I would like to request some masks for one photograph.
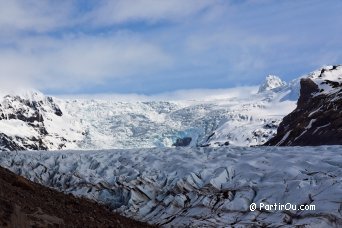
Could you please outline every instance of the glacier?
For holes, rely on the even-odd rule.
[[[59,98],[46,96],[38,91],[31,91],[9,94],[0,99],[0,150],[60,150],[81,149],[85,150],[102,149],[119,149],[188,146],[218,147],[230,145],[237,146],[253,146],[263,144],[275,135],[277,127],[284,116],[294,110],[296,100],[285,99],[289,93],[298,94],[297,90],[292,91],[292,86],[282,83],[280,79],[273,77],[267,79],[261,87],[268,87],[265,91],[257,93],[257,87],[245,87],[222,90],[217,94],[194,91],[187,92],[188,96],[184,96],[180,99],[171,100],[149,99],[134,101],[118,101],[110,97],[93,99],[71,98]],[[176,92],[175,97],[179,96]]]
[[[246,98],[234,97],[225,99],[206,101],[157,101],[135,102],[119,102],[107,100],[64,100],[64,112],[74,117],[75,121],[80,120],[78,125],[83,129],[84,137],[78,144],[81,149],[109,149],[114,148],[118,149],[162,147],[172,147],[178,139],[191,138],[190,146],[220,146],[225,145],[250,146],[263,144],[275,134],[278,124],[284,116],[295,108],[295,101],[278,101],[287,93],[276,93],[272,92],[264,94],[259,94]]]
[[[187,147],[177,148],[122,149],[91,151],[38,151],[0,152],[0,165],[35,182],[51,187],[63,192],[86,197],[107,205],[115,211],[132,218],[165,227],[224,227],[231,226],[242,227],[265,226],[280,227],[304,226],[317,227],[342,227],[342,146],[296,147],[230,147],[209,148]],[[310,211],[262,210],[250,211],[249,207],[251,203],[307,205],[315,205],[315,210]]]

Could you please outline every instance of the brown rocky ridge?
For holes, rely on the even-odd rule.
[[[138,227],[150,227],[146,224],[135,221],[113,213],[109,209],[102,205],[83,198],[77,198],[71,195],[67,195],[32,182],[5,169],[0,166],[0,227],[4,228],[9,227],[17,228],[36,227],[127,227],[131,228]]]

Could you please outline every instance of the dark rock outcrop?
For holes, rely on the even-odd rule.
[[[20,145],[13,140],[13,138],[2,133],[0,133],[0,144],[3,149],[6,148],[6,149],[11,151],[24,150],[25,148]]]
[[[301,89],[300,90],[300,96],[297,103],[298,107],[302,107],[306,105],[305,104],[309,102],[309,101],[312,97],[312,94],[315,93],[319,92],[319,88],[317,84],[310,79],[308,78],[302,78],[300,82]]]
[[[9,136],[3,133],[0,133],[0,150],[9,151],[31,150],[48,150],[48,148],[41,138],[31,137],[32,138],[27,138],[16,136]]]
[[[309,78],[306,78],[301,80],[300,96],[295,110],[288,115],[284,117],[277,130],[276,136],[268,141],[265,145],[278,146],[307,146],[330,145],[342,145],[342,83],[334,81],[324,80],[321,85],[327,84],[333,89],[330,91],[325,91],[318,86],[314,81]],[[322,78],[323,71],[319,77]]]
[[[177,138],[175,143],[172,145],[178,147],[182,147],[189,146],[192,140],[192,138],[190,137],[186,137],[182,138]]]

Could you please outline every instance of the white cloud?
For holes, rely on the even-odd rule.
[[[208,7],[217,3],[219,1],[213,0],[174,0],[170,1],[166,0],[118,0],[114,1],[110,0],[105,0],[100,3],[98,8],[91,12],[87,15],[93,23],[104,25],[135,21],[142,21],[156,22],[160,20],[182,21],[186,20],[186,17],[193,15]]]
[[[211,0],[170,1],[148,0],[124,0],[110,1],[105,0],[97,2],[89,11],[81,12],[76,1],[61,0],[57,2],[50,0],[43,1],[29,0],[0,0],[0,50],[0,72],[1,88],[30,87],[35,87],[39,89],[64,89],[68,91],[76,90],[84,86],[106,84],[108,79],[129,77],[131,81],[138,77],[142,77],[169,68],[173,63],[172,57],[161,48],[165,43],[157,43],[158,37],[149,40],[138,34],[133,33],[125,34],[118,33],[104,34],[96,33],[92,35],[78,34],[71,29],[76,26],[87,27],[92,23],[93,27],[89,30],[109,25],[139,20],[155,22],[159,20],[180,20],[197,13],[212,4]],[[51,32],[62,32],[63,36],[51,36]],[[66,28],[71,30],[63,34]]]
[[[71,92],[80,88],[93,86],[98,88],[117,79],[117,89],[121,89],[121,85],[131,87],[126,91],[159,91],[171,89],[202,87],[225,87],[244,83],[253,84],[266,74],[274,72],[285,75],[305,70],[310,70],[323,64],[341,61],[340,48],[341,32],[337,29],[341,23],[341,4],[326,4],[318,0],[279,3],[271,0],[246,0],[242,1],[224,0],[101,0],[97,1],[61,0],[0,0],[0,87],[15,87],[28,85],[44,89],[54,88],[59,92]],[[92,4],[89,8],[83,4]]]
[[[67,85],[69,90],[75,89],[82,86],[96,83],[98,84],[105,83],[106,79],[120,78],[143,75],[147,72],[154,72],[169,67],[172,63],[169,57],[158,47],[146,41],[126,36],[102,36],[98,37],[84,36],[78,36],[61,39],[56,39],[45,37],[31,39],[21,40],[21,44],[16,48],[9,48],[5,51],[0,52],[0,80],[9,83],[2,83],[2,87],[8,87],[22,85],[27,85],[31,86],[29,82],[40,88],[54,88],[61,89]]]
[[[64,0],[57,1],[45,0],[47,1],[27,0],[0,0],[0,27],[2,31],[9,31],[13,32],[20,31],[31,31],[40,32],[52,30],[60,27],[68,25],[69,21],[68,20],[72,10],[72,2]]]
[[[57,1],[51,0],[0,0],[0,26],[1,30],[9,32],[28,31],[40,32],[53,31],[62,28],[68,28],[79,25],[89,27],[91,24],[93,27],[100,26],[106,26],[134,21],[156,22],[161,21],[177,21],[184,22],[188,17],[196,14],[205,9],[220,2],[216,0],[174,0],[170,1],[166,0],[101,0],[92,3],[92,9],[83,11],[80,9],[84,3],[74,0],[61,0]]]

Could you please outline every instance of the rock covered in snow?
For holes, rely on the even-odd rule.
[[[62,127],[69,124],[66,121],[66,117],[59,106],[52,97],[46,96],[39,92],[35,91],[27,91],[24,93],[4,96],[0,101],[0,150],[46,150],[61,149],[65,147],[69,144],[73,144],[73,139],[68,132],[70,131],[69,126]]]

